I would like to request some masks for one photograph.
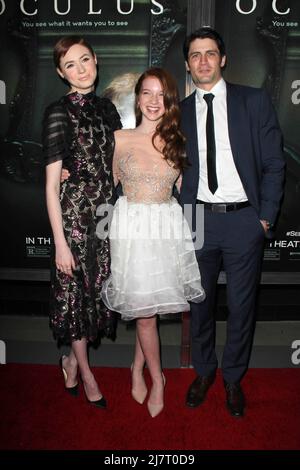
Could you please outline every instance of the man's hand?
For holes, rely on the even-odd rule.
[[[260,220],[261,223],[264,229],[265,233],[267,233],[268,229],[269,231],[270,226],[269,222],[265,220]]]

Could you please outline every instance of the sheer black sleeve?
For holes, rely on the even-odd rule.
[[[119,115],[115,106],[109,99],[105,98],[101,98],[100,100],[100,104],[103,116],[105,120],[111,129],[114,131],[122,128],[121,120]]]
[[[68,142],[68,119],[67,114],[63,106],[59,103],[54,103],[47,107],[44,115],[43,124],[42,139],[44,156],[46,165],[58,161],[63,160],[67,158],[69,149]]]

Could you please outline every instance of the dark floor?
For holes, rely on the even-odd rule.
[[[5,356],[6,362],[49,363],[57,363],[59,357],[66,349],[58,350],[48,326],[49,292],[49,282],[4,281],[0,280],[0,364]],[[260,287],[257,310],[257,322],[250,367],[300,367],[292,362],[293,346],[296,341],[300,341],[300,305],[299,286],[278,286],[265,285]],[[90,358],[92,364],[99,365],[128,367],[131,363],[134,351],[135,327],[133,322],[127,323],[120,321],[118,327],[117,338],[115,342],[104,340],[98,348],[90,348]],[[164,367],[179,367],[185,364],[182,360],[182,324],[181,315],[177,314],[163,319],[160,323],[160,331],[163,363]],[[216,302],[217,335],[216,340],[216,349],[220,361],[226,338],[226,318],[227,314],[225,285],[219,285]]]
[[[6,348],[6,362],[37,363],[53,364],[58,362],[59,356],[68,349],[64,347],[59,349],[53,339],[46,317],[0,315],[0,337]],[[259,321],[257,323],[250,366],[259,368],[270,367],[300,367],[300,364],[292,364],[292,356],[294,350],[292,346],[296,347],[296,341],[300,341],[300,322],[290,321],[269,322]],[[135,327],[120,321],[118,327],[116,342],[105,339],[97,348],[90,348],[90,359],[92,365],[129,367],[134,353]],[[160,324],[160,333],[162,349],[163,367],[181,367],[181,320],[162,320]],[[222,351],[226,336],[226,322],[218,321],[217,326],[216,347],[219,360],[221,360]]]

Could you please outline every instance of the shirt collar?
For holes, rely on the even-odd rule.
[[[226,83],[224,79],[222,77],[213,87],[210,91],[207,91],[202,89],[198,87],[196,89],[196,93],[199,100],[202,101],[203,97],[203,95],[208,93],[212,93],[216,96],[222,96],[226,95]]]

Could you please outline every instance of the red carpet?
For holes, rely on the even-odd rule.
[[[167,380],[165,410],[156,418],[150,418],[145,403],[142,407],[132,400],[130,394],[130,376],[129,369],[117,368],[94,368],[95,374],[109,403],[109,410],[96,409],[86,402],[82,386],[78,398],[70,397],[64,390],[62,376],[58,366],[9,364],[0,366],[0,449],[16,449],[21,450],[36,449],[75,449],[99,449],[112,450],[137,449],[154,450],[241,449],[245,450],[260,449],[300,449],[300,369],[250,369],[243,382],[243,386],[248,402],[246,415],[242,420],[230,417],[224,405],[225,396],[220,373],[204,404],[196,409],[187,409],[184,404],[185,393],[194,376],[193,369],[166,369],[165,373]]]

